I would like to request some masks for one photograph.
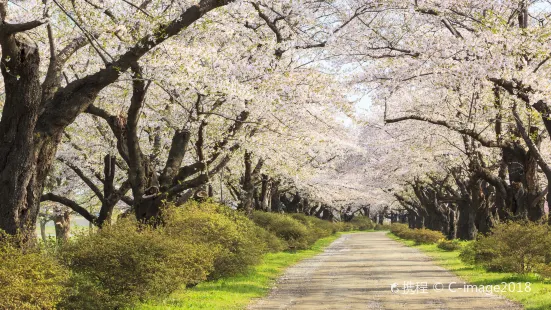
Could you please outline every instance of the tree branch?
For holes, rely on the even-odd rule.
[[[70,208],[82,216],[87,220],[92,223],[94,223],[97,221],[97,217],[93,216],[89,211],[82,207],[77,203],[76,202],[64,197],[59,196],[52,193],[44,194],[41,198],[41,202],[48,201],[59,203],[64,205]]]
[[[516,104],[514,104],[512,110],[516,125],[520,133],[528,147],[530,151],[536,159],[539,165],[542,169],[548,180],[551,180],[551,168],[546,162],[535,143],[532,140],[522,122],[520,118]]]
[[[117,80],[120,74],[125,71],[145,54],[168,39],[176,35],[182,30],[188,27],[198,20],[207,13],[217,8],[233,2],[235,0],[201,0],[199,3],[191,6],[184,11],[176,18],[167,24],[159,26],[156,30],[140,39],[137,43],[115,61],[99,71],[93,74],[69,83],[64,89],[57,91],[53,98],[46,104],[37,122],[36,131],[48,135],[52,135],[58,128],[64,128],[73,122],[77,116],[88,108],[93,102],[101,90]]]
[[[82,170],[75,165],[63,159],[59,158],[58,160],[65,164],[67,166],[77,174],[81,179],[94,193],[103,204],[104,201],[104,197],[101,191],[91,179],[86,176]]]
[[[489,147],[497,147],[502,148],[507,146],[501,145],[495,141],[489,140],[481,136],[480,134],[473,130],[459,127],[451,124],[446,121],[442,120],[436,120],[426,117],[412,115],[408,116],[391,119],[385,119],[385,124],[396,123],[408,120],[414,120],[421,121],[436,125],[442,126],[459,133],[464,134],[471,137],[479,142],[484,146]]]
[[[39,20],[36,20],[28,22],[16,24],[5,23],[0,27],[1,31],[3,31],[5,35],[12,35],[16,33],[27,31],[48,23],[48,19],[43,19]]]

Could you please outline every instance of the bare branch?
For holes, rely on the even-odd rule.
[[[74,201],[69,199],[52,193],[44,194],[41,198],[41,202],[49,201],[59,203],[64,205],[70,208],[82,216],[87,220],[92,223],[94,223],[97,221],[97,217],[94,216],[87,210]]]

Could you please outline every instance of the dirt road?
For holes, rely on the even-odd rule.
[[[464,288],[464,282],[446,270],[436,265],[424,254],[413,248],[408,247],[387,237],[384,232],[375,232],[344,235],[327,248],[325,252],[288,269],[269,296],[252,304],[249,309],[406,309],[521,309],[523,308],[503,298]],[[390,289],[393,283],[397,284],[393,293]]]

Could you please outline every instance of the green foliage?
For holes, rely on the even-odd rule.
[[[335,224],[337,231],[344,232],[352,231],[355,230],[354,224],[353,226],[350,222],[337,222]]]
[[[411,230],[408,225],[399,223],[392,223],[390,229],[391,233],[392,233],[397,236],[404,239],[410,239],[408,235],[411,231]]]
[[[467,263],[480,265],[491,271],[499,271],[512,272],[521,274],[529,272],[539,272],[548,277],[548,270],[551,269],[550,261],[551,257],[551,232],[549,226],[531,222],[508,222],[496,225],[488,236],[482,236],[464,248],[460,256],[463,261]]]
[[[461,245],[459,241],[457,240],[452,240],[442,239],[438,241],[437,247],[445,251],[452,251],[459,250],[461,247]]]
[[[28,310],[54,309],[61,300],[65,292],[65,288],[66,282],[69,276],[69,272],[65,269],[51,256],[46,253],[34,248],[22,250],[12,243],[9,237],[5,236],[0,236],[0,254],[0,309],[15,309]]]
[[[364,216],[355,216],[350,222],[350,223],[354,228],[356,230],[365,231],[374,229],[376,226],[374,222],[368,217]]]
[[[297,213],[289,215],[300,222],[308,228],[309,236],[309,243],[312,244],[318,240],[318,239],[327,237],[337,232],[338,228],[334,223],[329,221],[323,220],[313,216],[308,216],[304,214],[300,213]]]
[[[139,227],[133,220],[121,219],[116,224],[89,235],[81,234],[62,245],[59,252],[63,261],[74,273],[70,292],[62,307],[68,309],[110,309],[130,307],[140,301],[164,297],[184,284],[197,283],[206,279],[208,273],[212,270],[214,258],[213,251],[205,244],[193,242],[183,236],[175,238],[161,229],[153,229],[149,227]]]
[[[399,224],[395,223],[390,226],[390,229],[392,233],[401,238],[415,241],[417,245],[418,244],[430,244],[437,243],[441,240],[446,238],[440,231],[435,231],[427,229],[410,229],[407,225],[403,224]]]
[[[288,247],[287,243],[283,240],[279,238],[273,233],[255,224],[253,228],[257,237],[264,242],[266,247],[267,251],[271,253],[275,253],[283,251]]]
[[[253,213],[252,220],[259,226],[264,228],[277,236],[287,242],[289,249],[306,249],[311,243],[312,239],[306,226],[299,221],[289,216],[282,214],[257,211]]]
[[[376,224],[374,228],[376,230],[386,230],[384,231],[390,230],[390,228],[391,226],[387,224]]]
[[[214,255],[214,270],[209,274],[209,279],[216,279],[245,272],[250,265],[258,264],[263,253],[280,250],[284,247],[283,242],[273,235],[257,226],[245,216],[225,206],[209,202],[200,203],[190,202],[180,208],[172,208],[166,211],[165,224],[165,229],[168,234],[175,237],[185,236],[195,243],[201,243],[207,245]]]

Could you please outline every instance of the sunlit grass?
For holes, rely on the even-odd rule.
[[[141,306],[137,309],[165,309],[170,310],[179,309],[244,309],[253,299],[262,297],[267,294],[277,278],[283,273],[286,268],[295,264],[304,259],[312,257],[322,252],[325,248],[343,234],[342,233],[318,240],[309,250],[297,251],[293,253],[289,252],[270,253],[265,255],[261,264],[253,267],[247,274],[209,282],[204,282],[191,289],[180,289],[165,300],[160,302],[151,302]]]
[[[493,272],[488,272],[482,268],[465,264],[459,258],[460,251],[447,252],[438,248],[436,244],[416,245],[414,241],[402,239],[390,233],[389,232],[388,236],[409,246],[417,248],[429,256],[439,265],[449,270],[467,282],[474,285],[499,285],[503,282],[508,283],[512,282],[516,283],[519,282],[523,283],[530,282],[531,292],[506,292],[500,294],[512,300],[520,303],[530,310],[547,310],[551,309],[551,281],[543,281],[538,275],[532,274],[520,275],[511,273]],[[524,290],[524,284],[521,289]]]

